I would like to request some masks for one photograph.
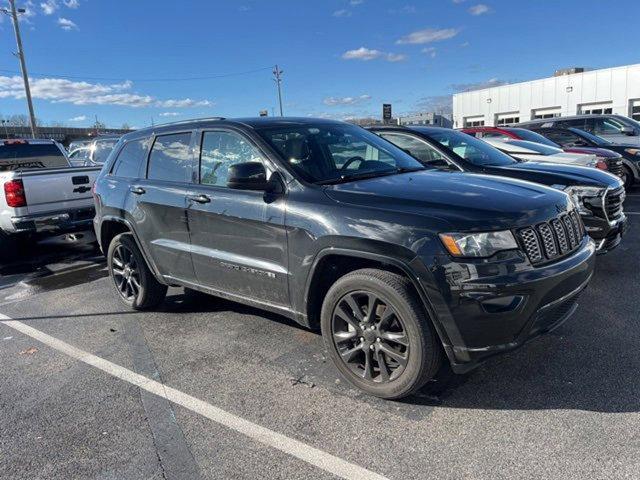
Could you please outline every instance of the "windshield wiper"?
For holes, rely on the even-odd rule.
[[[357,173],[344,174],[339,177],[331,179],[315,182],[320,185],[327,185],[344,183],[352,181],[378,177],[424,170],[426,169],[423,167],[400,167],[388,170],[382,170]]]

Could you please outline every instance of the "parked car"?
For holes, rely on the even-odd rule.
[[[468,127],[460,130],[483,140],[489,138],[510,140],[509,139],[523,140],[538,143],[552,147],[559,148],[568,153],[590,154],[595,155],[598,161],[596,167],[610,172],[620,177],[625,181],[625,172],[623,168],[622,158],[620,154],[610,150],[593,146],[564,146],[536,132],[523,128],[501,127]]]
[[[69,158],[72,165],[77,166],[99,166],[103,165],[105,161],[120,137],[121,136],[101,136],[93,140],[88,144],[79,147],[69,152]]]
[[[468,371],[489,356],[516,348],[531,338],[556,327],[575,311],[577,296],[588,283],[594,268],[595,249],[568,194],[531,182],[427,168],[405,152],[362,127],[329,120],[266,117],[234,120],[216,119],[183,122],[126,133],[101,172],[95,185],[96,215],[94,223],[117,296],[132,309],[151,309],[162,302],[169,285],[182,286],[276,312],[311,328],[320,328],[331,359],[345,378],[368,393],[385,398],[400,398],[415,391],[436,373],[445,358],[456,372]]]
[[[566,128],[571,127],[586,131],[603,138],[614,143],[640,145],[640,123],[632,119],[622,115],[608,114],[592,114],[588,115],[582,115],[533,120],[518,124],[519,127],[529,128],[546,127],[555,127]]]
[[[577,166],[530,162],[520,162],[496,149],[488,144],[459,131],[435,127],[371,127],[370,130],[405,150],[425,165],[452,171],[460,171],[472,173],[496,175],[530,181],[563,190],[571,196],[590,236],[595,240],[599,253],[605,253],[618,246],[626,229],[627,221],[623,208],[624,197],[625,193],[621,179],[602,171]]]
[[[625,187],[630,188],[635,183],[640,182],[640,146],[629,144],[616,144],[592,134],[576,128],[545,127],[543,128],[535,128],[533,131],[565,147],[583,147],[585,146],[602,148],[616,152],[622,156],[623,168],[624,172],[622,176],[625,182]]]
[[[94,213],[94,209],[91,188],[100,168],[96,167],[80,168],[71,168],[63,147],[53,140],[5,140],[0,143],[0,223],[0,257],[8,258],[22,237],[54,232],[68,232],[90,227]]]
[[[598,168],[598,161],[595,155],[591,154],[585,154],[567,153],[558,148],[522,140],[485,138],[483,141],[517,159],[523,161],[529,161],[544,162]]]

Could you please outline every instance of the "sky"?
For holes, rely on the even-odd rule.
[[[284,115],[339,118],[381,116],[382,103],[392,103],[394,115],[450,108],[451,93],[490,85],[549,77],[556,69],[580,65],[591,69],[640,63],[640,52],[633,22],[640,14],[639,0],[600,1],[596,0],[258,0],[153,0],[17,0],[17,6],[27,10],[20,21],[36,116],[46,123],[59,122],[72,126],[90,126],[97,120],[113,128],[126,124],[138,128],[155,123],[210,116],[256,116],[261,109],[278,114],[276,87],[272,72],[275,63],[284,71],[282,86]],[[11,21],[0,13],[0,116],[27,113]]]

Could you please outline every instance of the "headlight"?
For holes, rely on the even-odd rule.
[[[600,196],[604,193],[604,189],[599,187],[583,186],[571,186],[564,189],[565,192],[569,195],[578,211],[581,214],[590,215],[592,212],[585,206],[584,201],[586,199],[596,198]]]
[[[640,156],[640,149],[632,148],[627,148],[629,149],[625,149],[625,153],[626,152],[632,155],[639,156]]]
[[[444,245],[450,254],[456,257],[488,257],[500,251],[519,248],[511,231],[506,231],[476,233],[448,233],[439,235]]]

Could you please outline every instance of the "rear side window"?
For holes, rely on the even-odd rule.
[[[148,172],[147,179],[181,182],[186,182],[191,169],[191,158],[189,148],[191,132],[158,136],[154,142],[149,160]]]
[[[17,143],[15,144],[0,144],[0,171],[23,170],[50,168],[62,168],[70,166],[67,159],[59,148],[54,144],[35,144]]]
[[[126,143],[118,155],[113,171],[113,175],[126,178],[136,178],[140,176],[140,167],[146,156],[150,138],[144,138],[142,139],[134,140]]]

